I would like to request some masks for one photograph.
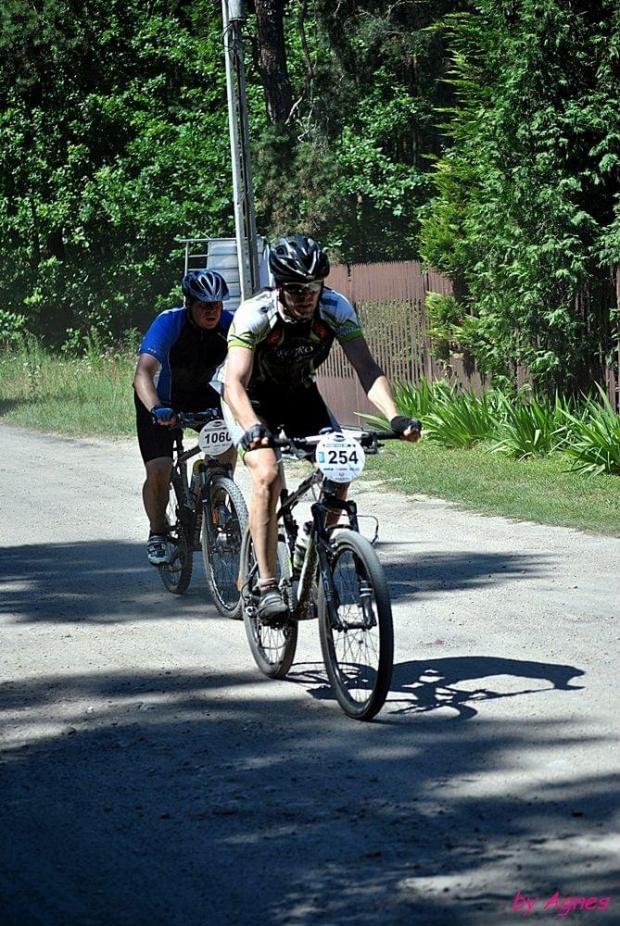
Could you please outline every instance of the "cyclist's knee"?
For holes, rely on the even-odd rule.
[[[167,485],[169,481],[172,467],[172,459],[165,457],[160,457],[149,461],[145,464],[146,472],[146,478],[148,484],[155,485]]]
[[[247,463],[251,471],[253,486],[257,489],[267,492],[279,491],[281,484],[280,468],[274,453],[270,450],[261,451],[253,451],[252,454],[253,459]]]

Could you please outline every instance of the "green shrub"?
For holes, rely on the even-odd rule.
[[[424,419],[433,409],[438,401],[454,394],[455,388],[446,381],[440,379],[430,383],[424,377],[419,384],[397,382],[394,386],[394,395],[397,406],[401,414]]]
[[[568,405],[556,396],[554,405],[544,402],[540,402],[534,397],[525,404],[521,397],[513,398],[500,394],[498,408],[499,421],[497,442],[490,448],[490,452],[500,452],[516,459],[524,459],[535,456],[545,455],[557,449],[565,441],[566,427],[566,420],[563,413],[568,410]]]
[[[581,417],[573,411],[564,410],[564,417],[567,423],[568,437],[561,450],[572,459],[571,469],[580,473],[620,475],[620,416],[617,415],[604,391],[598,387],[601,401],[591,398],[586,399],[585,414]]]
[[[16,313],[0,310],[0,349],[5,350],[20,343],[26,331],[26,316]]]
[[[490,439],[495,435],[497,424],[495,405],[495,398],[485,391],[479,398],[473,392],[451,393],[438,397],[433,410],[424,418],[424,425],[429,439],[452,448],[465,448]]]
[[[448,295],[431,292],[426,293],[426,308],[428,323],[428,335],[432,345],[434,355],[440,359],[447,360],[451,353],[471,353],[479,339],[479,320],[468,313],[463,306],[458,303],[453,295]]]

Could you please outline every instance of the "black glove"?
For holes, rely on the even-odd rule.
[[[156,405],[151,408],[151,413],[152,419],[155,424],[169,424],[175,416],[175,411],[171,407],[162,405]]]
[[[241,447],[247,452],[251,450],[251,444],[257,440],[267,437],[271,440],[272,436],[268,429],[263,424],[255,424],[245,431],[240,440]]]
[[[402,436],[406,430],[410,429],[419,433],[421,432],[422,426],[419,420],[415,418],[411,418],[406,416],[398,415],[393,418],[390,422],[390,427],[392,431],[400,436]]]

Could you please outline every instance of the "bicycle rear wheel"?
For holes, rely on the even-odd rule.
[[[330,610],[322,581],[319,590],[319,617],[321,648],[330,683],[340,705],[348,716],[361,720],[370,720],[381,708],[385,702],[391,682],[393,663],[393,626],[389,590],[382,567],[370,542],[354,531],[345,529],[335,532],[330,545],[329,559],[334,607]]]
[[[208,496],[203,501],[202,536],[202,548],[207,584],[217,610],[223,616],[235,619],[242,619],[242,601],[239,587],[240,565],[242,541],[248,522],[247,508],[241,491],[233,480],[224,476],[215,476],[210,482],[207,490]]]
[[[189,586],[192,574],[193,560],[191,549],[191,539],[186,536],[181,516],[183,497],[181,486],[177,479],[172,480],[169,490],[169,499],[166,514],[168,525],[166,540],[168,562],[158,567],[160,576],[167,590],[174,594],[183,594]]]
[[[289,615],[277,626],[269,626],[262,624],[258,617],[258,595],[255,589],[258,572],[252,539],[248,528],[244,536],[241,558],[242,593],[245,628],[253,658],[262,673],[271,678],[283,678],[288,672],[293,661],[297,645],[298,631],[298,623]],[[290,557],[286,543],[282,540],[278,540],[276,574],[285,601],[291,606],[292,601]]]

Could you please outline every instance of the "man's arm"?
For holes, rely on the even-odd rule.
[[[364,337],[359,337],[341,344],[345,354],[352,365],[368,398],[372,403],[390,422],[396,418],[400,418],[400,414],[395,404],[391,388],[388,380],[383,371],[373,357]],[[402,435],[406,440],[416,441],[419,437],[420,431],[409,427]]]
[[[228,352],[225,371],[225,380],[223,396],[224,400],[231,410],[236,421],[246,430],[259,421],[248,397],[247,388],[252,373],[254,356],[252,351],[246,348],[237,346],[230,346]]]
[[[155,387],[154,380],[155,376],[159,372],[161,365],[157,359],[150,354],[142,353],[139,357],[133,383],[135,389],[138,396],[148,411],[160,404],[160,401]]]
[[[227,357],[226,366],[226,374],[223,397],[230,409],[235,419],[246,433],[255,426],[260,426],[265,434],[265,429],[261,424],[251,404],[247,391],[253,367],[254,354],[250,349],[239,346],[230,346]],[[269,440],[268,436],[258,437],[243,445],[247,451],[269,446]]]

